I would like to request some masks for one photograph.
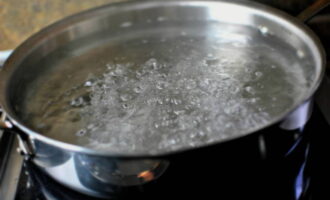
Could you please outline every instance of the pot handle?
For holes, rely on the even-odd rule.
[[[330,0],[318,0],[315,2],[300,13],[297,17],[300,20],[305,23],[307,22],[313,17],[330,4]]]

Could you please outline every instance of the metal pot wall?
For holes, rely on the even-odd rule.
[[[166,190],[186,192],[198,191],[200,184],[208,184],[213,191],[217,191],[217,187],[211,183],[213,179],[219,180],[218,186],[225,188],[221,193],[241,198],[243,192],[257,194],[259,198],[267,198],[267,194],[274,193],[276,189],[267,187],[267,182],[273,182],[278,183],[278,193],[274,195],[279,197],[286,194],[292,198],[295,178],[303,164],[306,151],[308,136],[304,136],[301,131],[306,124],[312,111],[312,104],[313,94],[321,82],[324,71],[324,54],[320,44],[312,32],[300,22],[285,14],[268,7],[250,2],[174,1],[156,2],[141,1],[110,5],[84,12],[65,19],[50,26],[33,36],[16,49],[5,64],[0,74],[0,101],[3,109],[2,126],[15,129],[20,140],[20,147],[25,155],[57,181],[71,188],[90,195],[99,196],[118,196],[124,191],[144,185],[149,190],[154,190],[154,183],[163,184],[159,192],[167,196]],[[304,57],[300,63],[309,61],[310,65],[306,66],[306,70],[313,75],[312,85],[304,97],[285,112],[276,117],[260,130],[249,132],[241,136],[195,148],[188,148],[177,151],[153,155],[135,155],[115,154],[107,152],[94,150],[48,138],[26,126],[19,117],[20,96],[27,90],[29,81],[43,74],[45,65],[41,66],[37,64],[57,50],[66,46],[92,41],[91,45],[101,45],[98,39],[102,43],[109,33],[113,37],[121,36],[123,30],[120,26],[128,29],[124,31],[135,31],[125,22],[130,21],[144,28],[143,23],[149,19],[156,19],[161,16],[167,18],[165,26],[170,27],[172,23],[185,27],[185,23],[191,22],[191,17],[203,22],[216,21],[257,27],[261,26],[268,27],[270,32],[285,43],[304,52]],[[283,176],[292,176],[292,183],[282,183]],[[278,165],[278,171],[267,172],[269,165]],[[248,186],[255,177],[258,186],[254,189]],[[68,47],[62,56],[75,55]],[[170,185],[164,183],[162,179],[172,180]],[[61,54],[57,54],[52,60],[60,59]],[[236,190],[242,191],[242,193],[232,194]],[[160,27],[157,22],[151,26]],[[209,191],[199,191],[204,194]]]

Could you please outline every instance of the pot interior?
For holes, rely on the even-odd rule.
[[[303,27],[286,16],[259,5],[240,4],[220,2],[148,2],[116,4],[86,12],[64,20],[41,32],[21,46],[16,53],[16,57],[23,52],[25,56],[18,62],[7,71],[10,105],[13,111],[10,115],[32,130],[55,140],[99,150],[119,153],[154,154],[203,146],[240,137],[254,132],[279,121],[298,105],[311,96],[319,81],[322,71],[322,56],[316,43],[308,31]]]

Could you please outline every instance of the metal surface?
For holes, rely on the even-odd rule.
[[[3,200],[14,200],[16,193],[16,192],[18,181],[21,171],[23,161],[23,157],[17,153],[16,149],[17,143],[17,141],[14,134],[12,133],[7,133],[5,138],[0,139],[0,144],[1,142],[0,149],[0,199]]]
[[[150,9],[147,7],[158,7],[157,9],[164,10],[162,14],[166,14],[167,10],[173,12],[179,12],[175,9],[184,9],[185,5],[189,9],[200,8],[200,14],[196,14],[207,20],[211,18],[222,20],[228,20],[229,23],[238,23],[257,26],[261,23],[270,23],[269,25],[273,26],[272,33],[284,38],[282,39],[294,46],[300,46],[310,53],[311,58],[315,63],[314,69],[309,69],[311,73],[315,73],[313,85],[303,101],[308,100],[319,84],[324,71],[323,64],[324,58],[320,45],[314,37],[312,33],[295,20],[286,15],[278,14],[272,15],[272,12],[277,13],[271,9],[259,5],[260,11],[253,8],[245,10],[248,11],[240,17],[233,19],[228,19],[231,14],[227,12],[222,15],[218,16],[213,12],[217,9],[221,9],[223,5],[227,6],[231,9],[242,9],[234,4],[217,2],[203,2],[193,1],[189,3],[185,2],[172,2],[166,3],[154,2],[119,4],[88,12],[73,17],[67,20],[62,21],[38,34],[30,39],[23,45],[15,51],[14,55],[10,57],[7,65],[1,74],[1,103],[15,125],[27,132],[33,137],[43,140],[46,142],[72,148],[72,150],[85,150],[89,153],[97,153],[95,152],[69,145],[63,144],[45,137],[24,126],[11,105],[16,103],[8,101],[16,95],[21,94],[19,88],[23,87],[24,81],[28,78],[32,78],[39,75],[31,65],[29,69],[35,74],[23,73],[28,71],[20,63],[24,61],[24,66],[28,66],[29,62],[36,62],[51,51],[69,42],[90,34],[97,30],[102,31],[107,28],[103,24],[109,15],[116,15],[120,13],[118,7],[122,6],[123,13],[121,14],[130,16],[130,12],[139,12],[144,9]],[[271,123],[277,122],[283,119],[289,113],[284,113],[280,116],[276,116]],[[107,25],[110,28],[115,28],[125,19],[121,19],[119,22],[115,21]],[[288,30],[292,29],[293,32],[283,32],[283,26],[287,26]],[[247,20],[249,14],[256,15],[253,20]],[[21,81],[13,82],[13,75],[16,75],[15,79]],[[290,111],[291,111],[302,102],[295,104]],[[17,86],[14,91],[9,88],[14,86]],[[296,39],[292,41],[293,37],[292,34],[295,34]],[[150,13],[156,17],[160,14]],[[24,70],[18,74],[16,70]],[[183,16],[177,16],[184,20]],[[29,48],[34,45],[36,48]],[[28,74],[33,77],[27,77]]]
[[[154,156],[146,155],[116,155],[106,152],[96,151],[78,146],[65,143],[48,138],[26,127],[18,117],[13,105],[18,101],[17,96],[24,90],[24,86],[28,80],[42,74],[33,64],[57,49],[69,43],[89,36],[98,37],[100,33],[111,33],[118,36],[122,33],[117,30],[120,25],[128,20],[132,20],[135,25],[143,22],[149,18],[154,19],[161,16],[170,18],[173,22],[178,21],[183,24],[188,22],[192,14],[200,20],[206,22],[213,20],[236,24],[248,25],[254,27],[264,26],[271,27],[271,33],[297,49],[301,49],[306,53],[306,57],[313,62],[313,68],[308,70],[314,75],[313,85],[302,101],[298,102],[287,112],[275,117],[265,128],[265,132],[269,131],[267,127],[285,121],[289,113],[300,108],[301,104],[309,100],[319,85],[324,71],[324,57],[321,46],[310,30],[293,18],[280,12],[258,4],[240,2],[239,3],[202,1],[166,1],[162,2],[141,2],[117,4],[85,12],[59,22],[51,26],[29,39],[12,54],[0,75],[0,102],[13,124],[24,132],[20,134],[23,141],[33,148],[35,153],[33,160],[35,164],[45,171],[57,181],[71,188],[91,195],[100,196],[116,193],[122,185],[138,185],[153,181],[163,174],[168,164],[168,159],[176,154]],[[290,125],[290,127],[299,128],[303,123],[298,126]],[[239,13],[234,18],[231,13]],[[303,115],[308,116],[307,110]],[[174,152],[179,154],[185,152]],[[259,137],[256,138],[259,144]],[[193,150],[188,148],[183,150]],[[118,181],[114,181],[118,176]]]

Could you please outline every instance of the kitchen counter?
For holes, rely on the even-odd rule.
[[[83,10],[109,3],[117,2],[123,0],[29,0],[25,1],[19,0],[0,0],[0,51],[3,50],[13,49],[30,36],[44,27],[60,19]]]

